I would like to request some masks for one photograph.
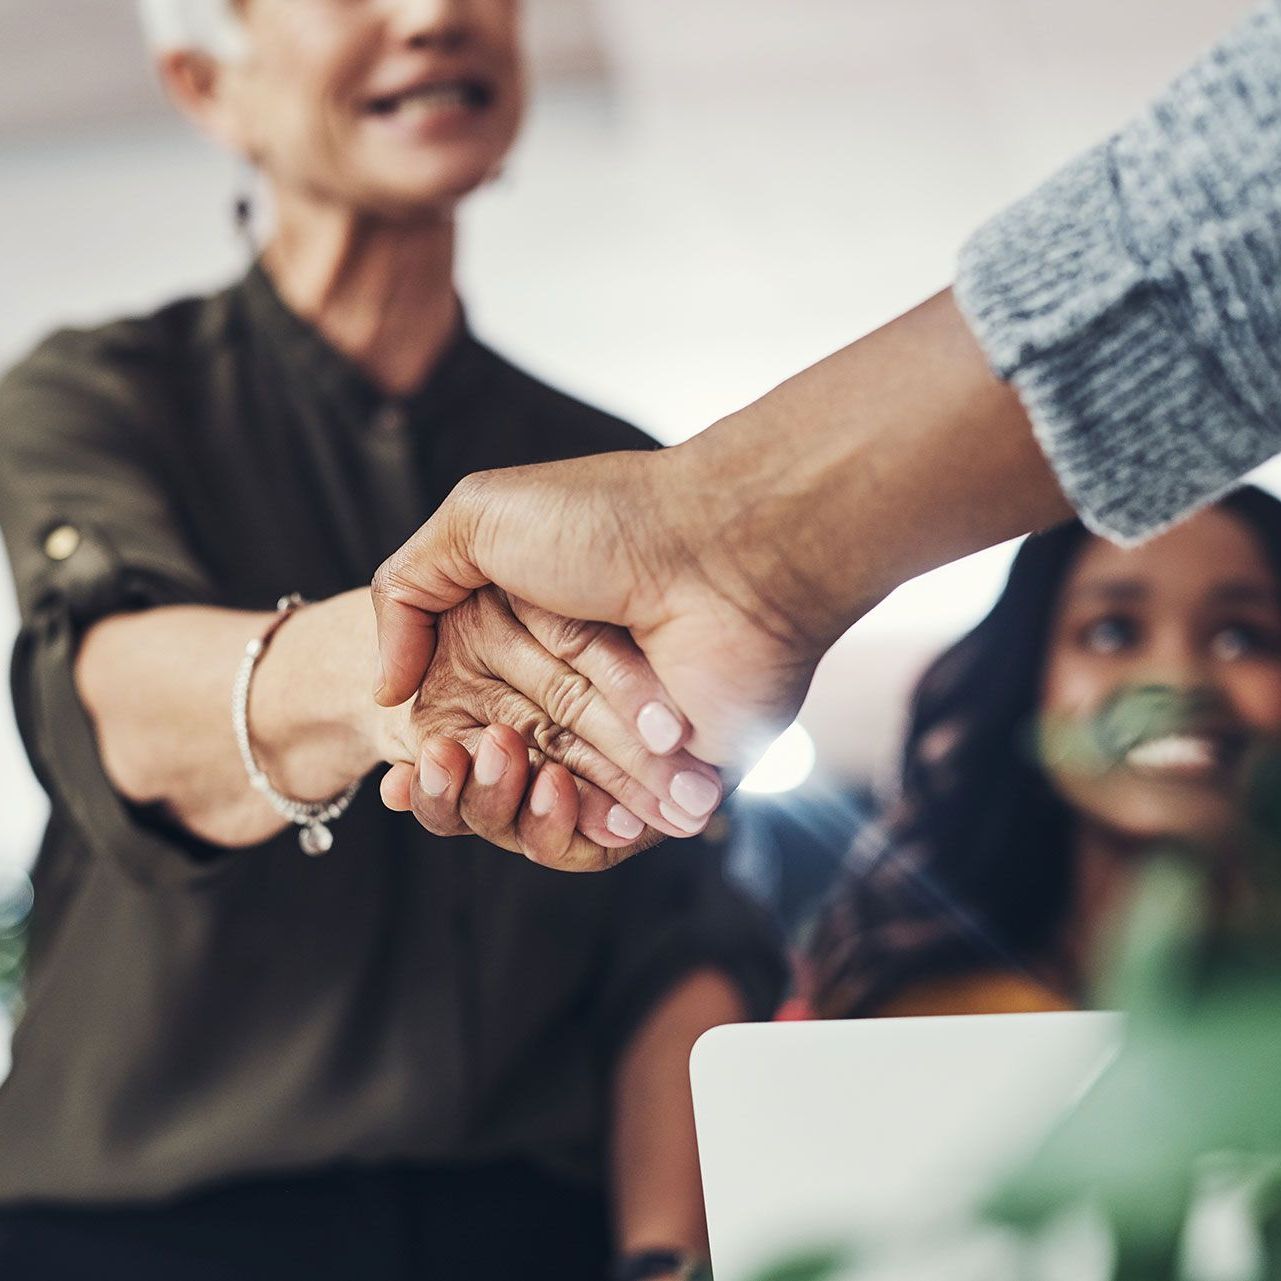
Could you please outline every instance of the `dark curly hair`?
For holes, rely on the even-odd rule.
[[[1024,540],[1000,597],[984,620],[931,664],[914,692],[902,761],[901,791],[880,820],[862,832],[808,939],[806,950],[813,1008],[820,1017],[849,1017],[870,1013],[903,988],[925,979],[995,968],[1015,970],[1046,984],[1045,957],[1061,929],[1072,898],[1074,816],[1053,790],[1034,753],[1032,740],[1050,629],[1062,586],[1091,535],[1075,521]],[[1254,532],[1277,579],[1281,584],[1281,502],[1260,490],[1244,487],[1220,502]]]

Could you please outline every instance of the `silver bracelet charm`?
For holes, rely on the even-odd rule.
[[[248,642],[236,674],[232,694],[232,722],[237,745],[251,786],[258,791],[279,816],[299,826],[299,846],[309,856],[321,856],[333,846],[333,835],[327,824],[338,818],[347,810],[359,789],[362,780],[356,780],[340,793],[324,801],[308,802],[289,797],[275,789],[254,756],[248,724],[248,709],[251,684],[256,665],[276,632],[292,613],[305,603],[298,593],[280,598],[277,604],[277,615],[263,635]]]

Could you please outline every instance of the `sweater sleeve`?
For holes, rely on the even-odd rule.
[[[1147,537],[1222,495],[1251,469],[1281,451],[1281,0],[1267,0],[1118,134],[1067,165],[1047,183],[984,225],[962,249],[955,294],[996,373],[1016,388],[1066,495],[1092,529],[1123,544]]]

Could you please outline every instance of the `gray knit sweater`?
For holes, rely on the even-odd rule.
[[[1046,184],[980,229],[962,251],[955,294],[999,376],[1013,381],[1066,493],[1091,528],[1122,542],[1143,538],[1220,495],[1250,469],[1281,451],[1281,0],[1268,0],[1119,134],[1072,162]]]

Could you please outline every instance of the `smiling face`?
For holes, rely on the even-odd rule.
[[[1240,828],[1245,754],[1252,745],[1281,736],[1281,606],[1276,578],[1249,526],[1226,509],[1216,507],[1138,549],[1122,550],[1096,538],[1085,545],[1063,587],[1051,629],[1041,700],[1042,761],[1055,790],[1084,818],[1127,839],[1216,839]]]
[[[220,68],[211,120],[217,134],[250,157],[282,191],[385,216],[412,216],[432,208],[447,209],[495,171],[516,135],[522,107],[517,0],[245,0],[239,6],[245,34],[245,56]]]

